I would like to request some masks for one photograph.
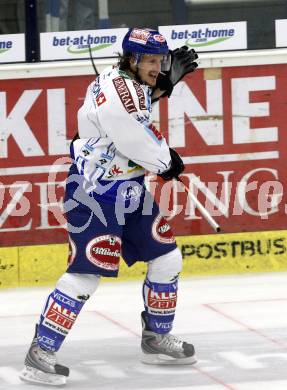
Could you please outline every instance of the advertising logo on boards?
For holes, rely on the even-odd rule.
[[[40,35],[41,60],[72,59],[89,58],[90,54],[90,50],[93,54],[93,57],[116,57],[121,50],[121,43],[124,36],[127,31],[127,28],[118,28],[114,29],[103,29],[97,30],[75,31],[50,32],[42,33]]]
[[[22,62],[25,61],[25,34],[5,34],[7,35],[2,34],[1,36],[0,34],[0,63],[18,62]]]
[[[75,55],[80,54],[84,54],[89,53],[89,46],[92,52],[98,50],[104,49],[109,47],[116,43],[117,39],[116,35],[92,36],[90,33],[86,36],[82,35],[77,37],[72,38],[72,37],[68,35],[65,37],[58,38],[58,37],[54,35],[52,43],[54,47],[60,46],[65,47],[68,52]]]
[[[13,42],[10,40],[1,40],[0,43],[0,54],[1,54],[11,49],[13,45]]]
[[[286,219],[285,202],[286,194],[282,191],[286,185],[285,162],[286,150],[283,133],[285,122],[284,112],[276,112],[280,101],[285,98],[286,84],[286,64],[223,68],[216,79],[210,69],[198,70],[196,76],[187,77],[175,87],[175,92],[169,100],[161,103],[158,127],[162,130],[172,148],[176,148],[183,158],[186,168],[181,176],[183,180],[216,219],[226,233],[241,231],[275,230],[284,229]],[[68,146],[74,135],[77,110],[82,102],[79,97],[84,97],[86,87],[92,80],[92,76],[63,77],[5,80],[0,95],[1,104],[5,108],[0,115],[2,121],[0,157],[1,161],[1,186],[0,229],[2,246],[63,242],[67,239],[64,230],[55,219],[55,209],[61,210],[66,176],[71,160],[63,167],[54,164],[59,157],[68,155]],[[162,205],[169,211],[182,207],[184,213],[171,215],[173,232],[177,235],[210,233],[210,228],[177,185],[178,201]],[[216,256],[226,249],[222,244],[213,248],[199,247],[199,255],[208,257],[212,250]],[[53,180],[47,180],[52,165],[60,170]],[[167,187],[159,187],[161,194],[169,194]],[[55,201],[49,198],[50,189],[56,194]],[[160,230],[166,233],[164,223]]]
[[[177,47],[185,45],[193,48],[199,51],[233,50],[238,49],[247,49],[247,43],[246,22],[230,22],[228,23],[196,24],[192,25],[185,25],[163,26],[159,28],[160,32],[165,36],[171,49],[175,49]]]

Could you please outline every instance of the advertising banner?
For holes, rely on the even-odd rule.
[[[121,43],[125,34],[129,30],[126,28],[117,28],[115,29],[103,29],[97,30],[75,31],[54,32],[42,33],[40,35],[40,56],[42,61],[51,60],[82,59],[86,59],[90,57],[89,51],[89,47],[91,48],[92,56],[95,58],[117,57],[118,53],[122,51]]]
[[[183,268],[181,272],[181,277],[193,275],[213,275],[236,274],[256,272],[278,272],[287,271],[287,229],[277,231],[267,231],[238,233],[179,236],[175,239],[183,257]],[[0,248],[0,288],[23,286],[52,285],[66,271],[69,248],[68,244],[47,244],[45,245],[37,245]],[[135,263],[131,268],[121,258],[118,280],[141,280],[146,272],[147,263],[139,262]]]
[[[287,19],[278,19],[280,20],[275,20],[275,31],[276,43],[276,47],[287,47]]]
[[[171,97],[160,101],[159,107],[155,111],[155,126],[166,136],[171,147],[175,148],[183,158],[186,168],[181,177],[184,183],[196,196],[220,225],[223,233],[274,231],[286,228],[286,166],[287,154],[286,121],[287,87],[287,64],[258,66],[200,69],[177,84]],[[0,80],[0,239],[1,247],[51,244],[68,242],[64,220],[57,217],[62,212],[65,181],[70,162],[68,157],[69,144],[77,129],[77,111],[83,101],[86,89],[94,75],[10,80]],[[176,236],[212,234],[213,230],[196,209],[180,184],[159,182],[152,173],[147,181],[147,185],[158,200],[163,213],[167,216]],[[54,198],[48,195],[52,191]]]
[[[166,26],[160,26],[159,30],[166,38],[169,46],[172,50],[185,45],[194,49],[199,52],[215,51],[247,49],[247,24],[244,20],[240,22],[233,22],[205,24],[182,25]]]
[[[0,63],[19,62],[24,62],[25,60],[25,34],[14,34],[2,35],[1,33],[0,38]]]

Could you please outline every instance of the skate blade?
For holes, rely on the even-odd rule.
[[[25,366],[25,367],[20,374],[19,377],[22,381],[27,382],[33,384],[40,384],[50,386],[64,386],[66,383],[66,377],[62,375],[47,373],[44,372],[28,366]]]
[[[142,355],[141,362],[145,364],[156,365],[191,365],[196,363],[197,361],[195,357],[195,356],[188,357],[184,358],[174,358],[170,356],[162,354],[147,354],[143,353]]]

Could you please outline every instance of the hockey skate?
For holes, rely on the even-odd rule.
[[[181,341],[176,337],[170,334],[159,334],[152,331],[148,329],[146,320],[145,319],[145,312],[142,312],[141,316],[143,329],[142,334],[142,340],[141,344],[142,354],[141,362],[148,364],[160,365],[169,364],[177,365],[192,364],[196,363],[194,346],[186,342]]]
[[[33,383],[37,383],[46,385],[57,386],[66,385],[66,379],[69,375],[69,368],[62,365],[57,364],[56,356],[54,352],[44,350],[38,345],[37,340],[37,325],[36,327],[36,331],[31,345],[25,359],[25,366],[19,376],[22,381]]]

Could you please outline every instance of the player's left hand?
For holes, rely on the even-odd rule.
[[[184,170],[185,168],[184,164],[180,156],[174,149],[170,148],[171,164],[170,168],[166,171],[160,174],[157,175],[163,179],[163,180],[168,181],[178,177]]]
[[[170,96],[173,90],[173,88],[185,75],[194,71],[198,66],[197,62],[194,61],[198,58],[198,56],[194,49],[189,49],[185,45],[170,52],[171,58],[171,65],[170,70],[166,72],[162,72],[158,75],[156,87],[163,91],[167,91],[160,97]]]
[[[194,71],[198,66],[197,62],[194,61],[198,58],[198,56],[194,49],[189,49],[186,45],[176,49],[170,52],[171,56],[171,68],[169,72],[169,76],[171,83],[175,86],[185,75]]]

